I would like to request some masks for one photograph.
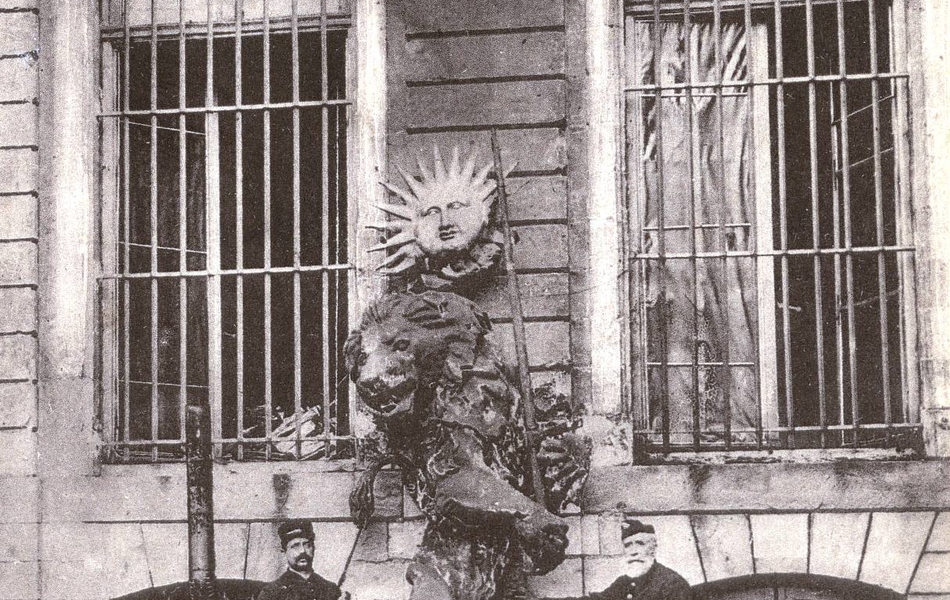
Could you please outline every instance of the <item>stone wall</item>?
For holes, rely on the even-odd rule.
[[[37,387],[36,383],[37,327],[36,317],[38,212],[38,74],[39,26],[36,2],[28,0],[5,0],[0,3],[0,449],[0,567],[0,598],[35,598],[38,593],[38,528],[36,514],[37,504],[33,477],[36,472]]]
[[[38,13],[25,2],[2,2],[0,8],[0,154],[0,308],[0,445],[12,449],[0,461],[0,472],[9,475],[32,475],[35,471],[34,457],[36,414],[36,341],[37,245],[38,231],[37,188],[38,148],[37,143]]]
[[[759,514],[730,514],[646,516],[641,519],[655,526],[660,538],[659,561],[679,571],[692,585],[755,574],[792,573],[828,576],[877,586],[923,598],[950,592],[945,575],[950,565],[950,511]],[[187,526],[183,523],[112,523],[49,528],[49,534],[62,541],[46,554],[56,563],[81,553],[85,560],[71,569],[59,569],[46,583],[44,598],[91,600],[187,580]],[[615,516],[573,516],[568,559],[552,573],[532,580],[534,589],[541,597],[577,596],[606,588],[621,571],[619,521]],[[403,573],[421,537],[424,523],[417,519],[374,523],[362,534],[343,586],[360,600],[406,598],[410,590]],[[283,571],[275,523],[268,520],[218,524],[216,531],[218,575],[223,578],[273,579]],[[350,523],[319,521],[314,523],[317,540],[316,570],[333,581],[338,580],[357,531]]]
[[[913,597],[950,594],[950,501],[940,483],[948,478],[947,465],[939,461],[886,464],[723,466],[714,469],[667,467],[619,467],[594,473],[584,510],[565,515],[571,526],[568,559],[551,574],[533,580],[534,590],[543,597],[569,597],[603,589],[620,571],[620,515],[626,511],[655,526],[660,541],[659,560],[680,572],[693,585],[755,575],[786,573],[826,576],[880,587]],[[0,527],[0,556],[13,565],[42,559],[42,598],[49,600],[99,600],[188,578],[184,465],[104,467],[100,475],[46,480],[42,490],[45,501],[44,522]],[[352,465],[316,463],[216,465],[215,482],[217,576],[224,578],[274,579],[284,568],[275,529],[282,518],[312,519],[318,538],[316,568],[329,579],[339,579],[358,531],[348,518],[347,495],[355,477]],[[398,472],[383,472],[376,483],[377,517],[361,535],[343,585],[359,600],[388,600],[407,597],[404,571],[420,540],[425,522],[401,487]],[[0,590],[0,598],[36,598],[32,589],[8,569]],[[6,505],[1,517],[8,521],[21,518]]]
[[[41,274],[59,266],[49,253],[38,268],[39,157],[44,145],[38,142],[39,12],[35,0],[0,0],[0,599],[97,599],[182,580],[188,577],[183,465],[120,467],[100,464],[86,470],[64,453],[37,455],[37,343],[46,353],[55,345],[37,334],[37,295],[43,293]],[[950,503],[946,462],[715,467],[609,467],[594,471],[584,512],[566,515],[572,526],[569,559],[556,572],[533,582],[537,592],[546,596],[569,596],[601,589],[615,574],[619,549],[619,511],[640,511],[642,520],[655,524],[661,539],[660,560],[682,572],[694,584],[774,571],[832,576],[884,587],[922,600],[950,598]],[[218,576],[272,579],[281,569],[276,523],[286,516],[313,519],[320,541],[317,566],[328,578],[337,579],[357,533],[348,521],[346,495],[354,477],[354,466],[322,463],[217,465],[216,482]],[[476,76],[527,79],[535,89],[567,88],[551,126],[506,129],[502,142],[522,149],[520,181],[559,208],[556,217],[524,215],[525,227],[558,227],[557,237],[573,250],[583,243],[583,179],[574,135],[585,126],[575,121],[577,57],[562,54],[582,29],[576,22],[558,25],[561,14],[577,14],[579,2],[565,2],[554,22],[530,31],[525,46],[550,60],[519,61],[510,58],[502,66],[531,72],[479,71]],[[394,473],[384,474],[377,485],[379,519],[362,535],[344,585],[360,600],[404,598],[407,587],[402,576],[425,524],[405,496]],[[555,269],[526,272],[526,287],[551,294],[538,294],[534,327],[559,331],[551,360],[539,360],[538,372],[554,373],[543,366],[565,366],[565,356],[573,357],[571,382],[575,397],[590,399],[589,367],[579,358],[590,354],[583,307],[575,295],[568,303],[564,289],[584,290],[577,254],[561,254]],[[944,52],[922,52],[926,69],[940,73],[920,95],[939,99],[928,113],[929,184],[922,192],[943,199],[945,154],[937,151],[947,145]],[[54,424],[70,435],[74,426],[88,437],[93,406],[89,369],[75,369],[85,384],[74,388],[47,387],[43,396],[44,415],[62,419]],[[931,266],[924,270],[923,286],[943,291],[946,203],[928,203],[920,240]],[[427,130],[428,123],[399,139],[397,122],[390,150],[396,155],[434,137],[485,144],[484,131],[477,134],[451,123],[446,131]],[[463,31],[454,36],[428,29],[405,45],[418,59],[431,59],[434,47],[473,43]],[[437,95],[438,79],[470,57],[465,51],[447,55],[446,63],[421,62],[425,77],[413,79],[416,90]],[[926,378],[932,403],[927,433],[946,440],[944,378]],[[911,3],[925,9],[923,35],[944,44],[948,10],[937,0]],[[943,374],[940,357],[948,356],[946,336],[923,336],[940,342],[927,347],[924,366]],[[927,327],[938,331],[943,321],[932,316],[947,309],[940,293],[927,293]],[[71,312],[59,324],[80,340],[88,333]],[[445,88],[470,85],[469,91],[489,88],[490,82],[443,82]],[[482,299],[499,310],[495,314],[503,327],[505,316],[501,298]],[[59,448],[55,429],[43,420],[49,447]],[[95,205],[90,198],[62,196],[70,214],[69,201]],[[55,309],[55,299],[72,301],[47,292],[44,302]],[[482,69],[496,68],[476,61],[468,66]]]
[[[392,0],[387,3],[387,138],[390,181],[401,181],[396,166],[415,173],[417,156],[429,162],[435,145],[448,157],[455,146],[464,154],[477,150],[481,165],[491,161],[490,131],[496,127],[504,168],[515,167],[508,178],[510,222],[518,241],[514,260],[523,299],[529,361],[536,384],[552,381],[558,390],[581,398],[589,395],[589,353],[580,298],[585,279],[587,254],[583,247],[584,199],[575,191],[583,186],[582,161],[570,160],[577,143],[577,92],[572,79],[578,55],[583,56],[583,45],[572,39],[579,20],[570,15],[581,4],[575,1],[528,0],[472,2],[464,1]],[[503,278],[499,277],[472,298],[493,318],[495,342],[512,362],[515,355],[510,307]]]

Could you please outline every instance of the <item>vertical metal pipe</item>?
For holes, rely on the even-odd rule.
[[[509,305],[511,310],[515,347],[518,365],[519,382],[523,398],[523,416],[528,444],[528,454],[532,483],[533,498],[538,504],[545,505],[545,490],[535,448],[538,427],[535,416],[534,397],[530,374],[530,365],[526,341],[522,302],[513,253],[513,237],[510,225],[508,197],[505,185],[505,179],[496,129],[491,129],[491,142],[497,186],[498,205],[503,236],[504,257]]]
[[[158,291],[158,280],[155,276],[158,270],[158,117],[153,113],[150,118],[150,270],[151,274],[150,285],[150,334],[151,362],[150,366],[151,402],[151,425],[150,440],[157,441],[159,432],[159,393],[158,380],[159,376],[158,335],[159,310]],[[156,19],[156,0],[151,0],[150,80],[150,107],[153,111],[157,109],[158,34]],[[158,445],[152,447],[152,460],[158,461]]]
[[[119,345],[118,281],[98,279],[96,283],[96,308],[103,317],[99,327],[99,366],[96,378],[99,383],[100,398],[95,403],[93,429],[104,433],[104,441],[116,442],[119,423],[118,367]],[[102,251],[102,273],[112,275],[118,274],[121,247],[118,202],[121,192],[117,184],[119,175],[120,129],[121,118],[110,117],[99,121],[97,128],[101,141],[96,157],[102,167],[100,194],[102,210],[100,243]],[[100,24],[98,44],[101,60],[99,71],[102,93],[101,112],[121,112],[120,95],[120,62],[114,42],[108,42],[103,35]],[[111,3],[99,2],[98,7],[98,23],[113,23]]]
[[[688,201],[689,244],[690,266],[692,281],[692,313],[691,360],[690,374],[693,394],[692,419],[692,435],[694,451],[699,452],[701,448],[701,435],[702,429],[699,382],[699,283],[699,260],[697,256],[696,181],[695,162],[697,151],[696,128],[693,101],[693,59],[692,20],[690,0],[683,0],[683,35],[686,40],[684,63],[686,74],[686,85],[684,91],[686,103],[689,142],[688,169],[690,183]],[[659,96],[662,103],[662,91]]]
[[[718,341],[722,344],[720,377],[724,406],[724,425],[725,448],[728,452],[731,448],[731,422],[732,418],[731,395],[732,380],[730,339],[732,335],[728,299],[729,292],[728,249],[725,228],[727,217],[726,205],[728,201],[725,188],[726,163],[725,158],[723,90],[724,64],[722,54],[722,13],[721,0],[714,0],[713,6],[714,18],[714,47],[716,74],[715,98],[718,114],[718,154],[717,158],[720,167],[719,186],[720,201],[718,230],[719,246],[723,254],[720,261],[723,295],[726,301],[720,301],[719,308],[723,334]]]
[[[657,233],[657,275],[658,297],[659,347],[661,367],[660,392],[663,452],[667,455],[670,451],[669,369],[667,315],[669,310],[667,296],[665,271],[666,265],[664,191],[662,122],[663,124],[662,85],[662,37],[660,11],[661,0],[653,0],[653,74],[655,87],[656,183],[657,217],[658,226]]]
[[[843,197],[843,218],[845,261],[845,277],[847,316],[850,392],[854,433],[853,445],[857,446],[859,441],[860,414],[857,390],[857,372],[856,333],[855,329],[852,236],[850,169],[849,114],[848,99],[845,32],[845,13],[844,0],[837,0],[837,29],[839,60],[840,92],[842,177]]]
[[[336,361],[336,368],[332,375],[336,382],[333,388],[334,411],[338,420],[346,417],[348,426],[346,430],[338,428],[335,433],[352,435],[353,420],[347,413],[351,403],[347,403],[348,378],[343,367],[345,363],[343,348],[348,331],[347,324],[347,298],[351,279],[350,270],[337,270],[335,274],[337,285],[337,302],[335,308],[335,322],[336,326],[334,342]],[[336,263],[345,264],[350,260],[347,248],[347,228],[349,221],[348,217],[351,204],[346,194],[347,150],[347,138],[350,106],[336,107],[336,134],[334,144],[336,155],[336,180],[337,210],[336,229],[337,248]],[[331,94],[336,98],[346,97],[350,92],[350,79],[344,77],[342,87]],[[341,42],[345,52],[352,37],[348,35]],[[349,69],[348,63],[344,64]]]
[[[122,279],[123,303],[122,325],[123,347],[123,441],[130,441],[131,375],[130,361],[131,357],[130,345],[131,337],[130,331],[131,327],[130,311],[131,293],[129,279]],[[130,150],[130,129],[128,116],[122,116],[123,137],[122,152],[123,190],[122,194],[123,216],[123,259],[122,271],[125,275],[131,272],[130,257],[131,238],[130,211],[131,204]],[[130,80],[131,40],[128,13],[128,0],[123,0],[123,49],[122,104],[124,112],[131,110],[130,101]],[[126,447],[126,459],[130,448]]]
[[[755,97],[756,81],[755,66],[758,59],[752,18],[751,0],[744,0],[743,22],[745,27],[747,72],[749,81],[748,94],[748,107],[746,113],[746,125],[749,137],[749,161],[747,167],[751,181],[757,182],[757,162],[759,149],[756,142],[754,115],[756,108]],[[763,413],[761,388],[762,384],[761,367],[762,358],[760,355],[753,363],[756,403],[756,446],[760,451],[763,446]],[[753,286],[757,291],[760,284],[758,276],[759,264],[760,260],[772,260],[759,256],[761,249],[758,244],[758,230],[761,225],[753,218],[749,238],[754,253],[753,274]],[[757,313],[753,328],[753,347],[758,350],[760,341],[759,320]],[[768,201],[768,198],[758,198],[757,186],[753,184],[751,192],[753,206],[758,208],[758,203]],[[756,312],[774,309],[770,306],[764,307],[756,302]]]
[[[903,163],[905,159],[902,147],[903,142],[901,81],[890,77],[887,81],[893,100],[890,105],[891,125],[891,132],[893,144],[893,183],[892,192],[894,201],[895,237],[894,241],[896,245],[904,245],[905,219],[902,208]],[[898,304],[900,308],[898,322],[898,344],[900,360],[899,382],[902,422],[909,423],[909,395],[908,391],[909,371],[909,357],[906,350],[908,341],[906,323],[906,313],[907,301],[905,289],[905,259],[901,252],[895,255],[898,285]],[[901,5],[899,0],[896,8],[892,2],[888,9],[889,30],[888,43],[889,71],[893,73],[903,71],[904,57],[899,57],[898,42],[904,26],[896,20],[901,18],[902,11],[895,10]]]
[[[207,266],[209,274],[207,281],[208,355],[208,393],[210,401],[212,436],[216,440],[221,439],[222,417],[222,362],[221,341],[222,337],[221,318],[221,274],[220,197],[220,162],[219,119],[218,112],[205,113],[205,161],[206,207],[205,211]],[[206,89],[205,106],[211,108],[217,103],[214,88],[214,59],[213,2],[207,2],[206,44]],[[215,454],[220,454],[222,448],[219,444],[215,446]]]
[[[385,20],[381,4],[360,4],[347,2],[358,12],[357,16],[366,26],[363,31],[377,32],[369,35],[347,35],[345,63],[346,71],[345,87],[346,95],[351,95],[354,101],[344,112],[346,136],[341,140],[346,164],[343,176],[355,182],[367,183],[365,168],[360,176],[354,167],[357,161],[349,160],[351,148],[363,157],[362,148],[378,148],[380,153],[366,152],[370,164],[375,164],[376,158],[385,156],[378,138],[371,135],[370,128],[348,126],[359,114],[374,113],[379,119],[386,111],[372,109],[386,103],[379,89],[356,85],[385,58],[385,28],[372,25]],[[341,309],[348,318],[342,327],[338,350],[341,357],[349,320],[357,314],[362,297],[357,289],[366,289],[369,293],[382,287],[386,280],[376,277],[366,277],[360,267],[364,261],[358,254],[363,245],[355,231],[360,215],[368,203],[375,201],[379,198],[378,192],[359,196],[348,196],[343,225],[345,230],[354,229],[353,235],[347,235],[342,250],[349,265],[345,287],[346,303]],[[360,461],[367,455],[361,441],[356,435],[357,403],[344,368],[338,381],[341,398],[346,402],[339,414],[344,414],[350,425],[348,432],[352,437],[354,456]],[[375,174],[370,177],[369,187],[374,188]],[[367,282],[365,286],[360,283],[365,278]],[[353,106],[361,106],[358,112]],[[357,183],[357,187],[365,188]]]
[[[188,270],[187,255],[188,208],[187,187],[187,117],[182,111],[178,116],[179,134],[179,178],[178,182],[179,192],[178,196],[179,208],[179,270],[183,272]],[[187,300],[188,278],[183,277],[178,279],[179,295],[179,403],[180,434],[184,443],[186,437],[185,424],[186,418],[188,371],[188,357],[187,340],[188,336],[187,317]],[[184,0],[178,0],[179,13],[178,34],[179,59],[178,64],[179,77],[178,82],[179,110],[183,111],[187,103],[187,72]]]
[[[189,592],[192,600],[212,600],[217,597],[215,591],[214,515],[213,502],[213,471],[211,425],[208,407],[203,404],[192,404],[187,407],[186,457],[189,579]]]
[[[625,260],[630,270],[629,282],[631,319],[635,324],[632,328],[627,351],[630,358],[630,391],[631,411],[634,418],[634,435],[632,441],[632,455],[635,461],[644,453],[643,447],[649,438],[638,431],[649,431],[654,415],[650,414],[651,391],[649,358],[645,350],[650,347],[648,326],[647,285],[650,261],[641,258],[647,248],[648,238],[646,227],[648,192],[645,185],[638,183],[634,186],[634,179],[631,174],[626,179],[627,188],[636,190],[635,194],[625,196],[635,204],[629,215],[625,215],[625,221],[631,229],[630,239],[636,238],[636,246],[627,249],[629,253]],[[644,151],[647,133],[643,123],[643,111],[647,92],[634,92],[632,104],[628,96],[631,92],[625,91],[624,96],[628,107],[632,105],[635,116],[625,119],[626,126],[635,130],[636,148],[631,143],[627,145],[628,153],[635,153],[635,157],[628,156],[627,166],[639,170],[637,179],[644,180]],[[626,36],[628,47],[639,48],[641,37],[649,37],[635,20],[627,18],[624,26],[631,31]],[[642,85],[647,82],[640,79],[644,75],[639,55],[635,64],[638,68],[636,81],[625,81],[624,90],[634,85]],[[628,63],[626,71],[628,77],[634,73]],[[623,9],[620,5],[621,18],[623,18]],[[639,401],[634,402],[639,392]]]
[[[844,425],[846,420],[845,399],[844,346],[843,337],[844,333],[842,303],[843,276],[841,254],[836,252],[833,257],[834,263],[835,330],[836,344],[836,364],[838,391],[838,425]],[[841,150],[839,144],[840,120],[838,125],[833,127],[832,146],[832,154],[835,180],[833,190],[832,218],[834,222],[833,229],[833,245],[835,249],[841,248],[841,200],[838,186],[837,173],[844,170],[840,165]],[[835,104],[835,86],[829,82],[830,115],[835,115],[841,107]],[[844,441],[844,431],[840,438]]]
[[[337,382],[334,386],[333,409],[337,419],[346,418],[349,429],[336,428],[336,435],[351,434],[353,419],[345,415],[349,405],[346,396],[349,386],[345,383],[348,379],[345,373],[343,349],[348,332],[347,299],[351,276],[351,270],[338,270],[333,273],[336,283],[336,293],[339,300],[335,316],[335,335],[333,343],[336,358],[335,369],[331,376]],[[336,106],[334,110],[336,131],[334,145],[336,156],[335,194],[337,198],[336,234],[337,244],[336,263],[345,264],[349,262],[346,241],[348,237],[349,209],[350,204],[347,194],[347,131],[350,115],[351,106]],[[337,88],[329,91],[332,98],[345,98],[348,94],[348,80],[344,79],[342,83],[337,83]],[[346,39],[342,39],[338,42],[343,45],[344,52],[348,43]]]
[[[264,427],[267,440],[265,454],[268,460],[271,456],[272,445],[270,440],[272,433],[272,290],[271,274],[267,271],[271,268],[271,148],[270,79],[270,21],[268,0],[263,0],[263,99],[264,108],[263,117],[263,234],[264,293],[264,377],[265,381],[264,398],[265,407],[264,414]]]
[[[94,429],[104,432],[105,441],[114,442],[119,441],[120,413],[120,378],[119,364],[121,332],[119,306],[120,281],[100,279],[97,283],[98,308],[103,316],[99,333],[101,337],[99,378],[102,398],[96,405]],[[119,274],[122,243],[120,221],[120,201],[121,197],[120,178],[121,127],[122,117],[110,117],[101,121],[99,127],[102,142],[98,157],[103,167],[101,190],[102,206],[101,238],[102,256],[102,272],[111,276]],[[121,111],[121,51],[116,43],[99,37],[102,60],[101,72],[103,96],[102,109],[107,112]],[[111,7],[103,3],[100,7],[101,12],[111,11]],[[108,15],[104,14],[101,18],[108,19]]]
[[[884,246],[883,184],[881,150],[881,138],[879,72],[876,0],[868,0],[869,41],[871,84],[871,97],[873,158],[875,201],[875,225],[876,243],[879,248]],[[890,446],[892,434],[892,407],[890,373],[889,365],[890,361],[888,315],[888,293],[886,287],[886,251],[882,249],[877,252],[880,342],[881,340],[881,373],[883,393],[886,444]]]
[[[293,356],[294,378],[294,397],[296,452],[297,457],[301,458],[301,424],[300,417],[302,410],[301,349],[301,291],[300,270],[301,261],[300,168],[300,108],[294,105],[292,112],[293,175],[292,179],[293,225],[293,320],[294,352]],[[300,72],[298,16],[298,0],[292,0],[291,5],[292,100],[295,104],[300,101]]]
[[[916,348],[917,332],[916,316],[912,307],[917,306],[914,284],[914,253],[899,253],[897,257],[901,312],[900,319],[902,405],[903,421],[909,423],[919,423],[919,374]],[[906,79],[892,79],[893,91],[895,98],[892,108],[894,117],[892,121],[895,146],[895,205],[897,224],[897,245],[914,245],[910,183],[911,179],[910,134],[908,116],[908,84]],[[907,72],[906,31],[906,3],[902,0],[895,0],[891,7],[891,72],[902,73]]]
[[[243,165],[243,112],[241,108],[243,101],[243,22],[244,4],[243,0],[235,0],[235,104],[237,108],[235,114],[235,268],[240,272],[244,267],[244,258],[243,221],[244,216],[243,201],[244,172]],[[236,417],[237,456],[239,461],[244,458],[243,432],[244,428],[244,354],[245,350],[244,337],[244,276],[239,274],[235,279],[236,309]]]
[[[808,77],[809,152],[813,248],[815,252],[813,259],[813,265],[815,312],[816,352],[818,383],[819,420],[822,431],[820,435],[821,444],[823,448],[827,445],[826,433],[824,429],[827,425],[826,407],[825,403],[827,390],[825,376],[823,294],[823,283],[821,258],[818,252],[820,245],[820,216],[818,169],[817,126],[817,92],[814,78],[816,74],[815,57],[815,36],[813,0],[805,0]],[[790,418],[788,423],[793,429],[796,422]]]
[[[331,434],[331,424],[329,400],[329,391],[331,387],[330,360],[330,333],[328,321],[329,292],[330,270],[323,270],[321,275],[322,289],[321,321],[322,325],[322,403],[324,435]],[[321,237],[322,252],[321,257],[324,264],[328,264],[330,253],[329,226],[329,140],[329,107],[323,104],[321,111]],[[328,75],[328,11],[327,0],[321,0],[320,29],[321,91],[321,100],[325,101],[329,98]]]
[[[775,0],[774,6],[776,59],[775,70],[777,82],[776,95],[776,118],[779,184],[780,249],[783,253],[780,258],[782,285],[782,317],[786,418],[787,424],[794,423],[794,393],[792,377],[791,344],[789,298],[789,271],[787,211],[787,169],[785,143],[785,101],[782,22],[782,11],[781,0]]]

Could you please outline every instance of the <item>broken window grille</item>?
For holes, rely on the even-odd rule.
[[[350,276],[347,186],[347,54],[349,9],[344,0],[103,0],[100,11],[102,108],[99,120],[103,171],[100,238],[102,243],[100,381],[109,460],[138,462],[182,459],[185,406],[194,401],[209,402],[216,454],[238,460],[346,457],[354,451],[343,346],[347,334]]]
[[[631,291],[630,386],[639,456],[685,451],[861,447],[916,448],[919,443],[913,273],[914,247],[911,223],[908,95],[903,0],[627,0],[625,7],[625,106],[629,287]]]

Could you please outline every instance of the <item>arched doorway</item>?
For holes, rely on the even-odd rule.
[[[180,582],[159,587],[149,588],[118,597],[113,600],[189,600],[190,598],[188,582]],[[253,600],[261,590],[265,583],[260,581],[252,580],[226,579],[218,579],[217,584],[217,591],[228,600]]]
[[[796,574],[757,574],[715,581],[697,585],[693,588],[695,600],[904,600],[905,596],[894,591],[881,587],[850,580],[818,575]]]

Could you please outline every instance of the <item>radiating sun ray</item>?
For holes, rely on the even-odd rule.
[[[393,204],[386,204],[382,205],[377,205],[377,208],[393,216],[399,217],[408,221],[414,220],[414,213],[405,206]],[[390,186],[384,184],[389,190],[402,196],[402,192],[398,191]]]
[[[433,145],[431,165],[421,157],[417,158],[418,175],[411,173],[400,164],[395,167],[403,181],[400,185],[389,182],[380,183],[394,197],[394,201],[377,207],[389,217],[385,223],[372,224],[366,226],[385,235],[378,245],[368,248],[369,252],[393,251],[380,265],[380,272],[388,274],[406,273],[426,258],[431,258],[439,252],[438,241],[427,245],[425,236],[420,237],[420,226],[430,206],[444,212],[456,205],[464,206],[465,232],[461,237],[470,245],[481,231],[487,226],[497,184],[494,178],[489,177],[493,167],[491,162],[478,168],[477,153],[473,152],[463,158],[458,147],[453,148],[447,165],[438,146]],[[452,248],[455,253],[460,249]]]
[[[398,247],[415,241],[414,236],[409,233],[404,231],[390,237],[385,242],[373,247],[369,248],[367,252],[376,252]]]

